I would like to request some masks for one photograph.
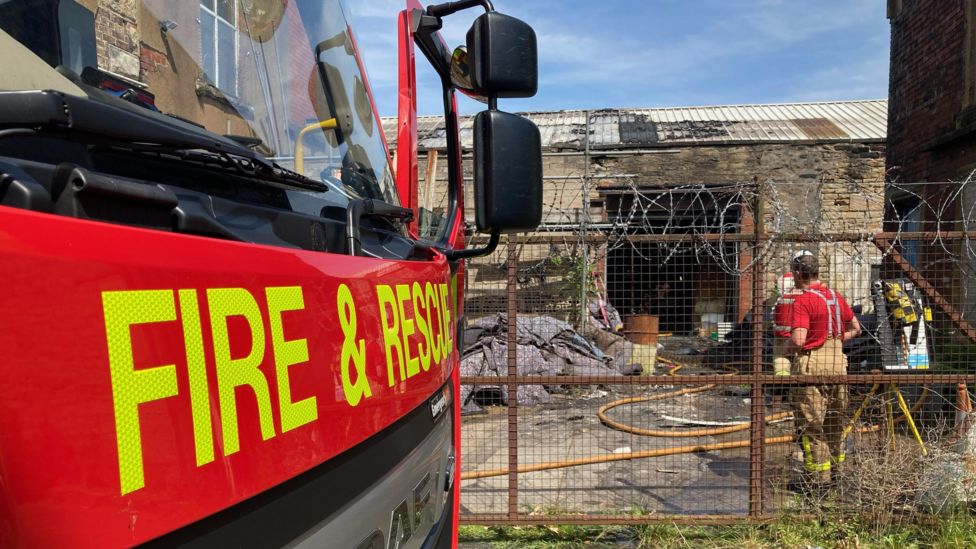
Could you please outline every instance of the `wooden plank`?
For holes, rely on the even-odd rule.
[[[434,150],[427,153],[427,164],[425,180],[424,200],[421,205],[431,210],[432,206],[430,202],[431,200],[432,190],[436,181],[436,176],[438,160],[438,151]]]
[[[436,183],[436,177],[438,158],[438,150],[432,150],[427,152],[427,165],[424,183],[424,195],[422,200],[417,209],[419,215],[420,209],[425,209],[431,212],[433,211],[432,198],[433,189]],[[428,214],[424,219],[426,226],[420,228],[421,234],[428,236],[430,218]]]

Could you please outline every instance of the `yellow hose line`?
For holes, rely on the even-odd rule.
[[[716,388],[715,383],[698,387],[688,388],[646,396],[631,397],[617,400],[600,407],[597,414],[601,422],[611,428],[636,435],[673,438],[721,435],[750,429],[751,422],[747,421],[730,426],[690,430],[679,430],[641,429],[610,419],[605,413],[611,409],[629,404],[667,399],[673,397],[704,392]],[[692,453],[724,450],[748,447],[752,444],[750,440],[733,441],[707,444],[696,444],[673,448],[667,448],[615,454],[606,454],[576,459],[520,465],[516,470],[518,474],[595,464]],[[465,472],[461,474],[461,481],[501,476],[509,474],[510,468],[499,468],[487,470]],[[842,436],[845,437],[851,432],[853,425],[866,407],[868,401],[879,388],[876,384],[864,399]],[[765,444],[780,444],[793,442],[796,438],[791,435],[765,438]],[[908,416],[920,409],[928,394],[926,389],[909,411]],[[766,416],[766,423],[791,416],[791,412],[780,412]],[[881,425],[872,425],[857,429],[859,433],[874,432],[880,430]],[[667,364],[671,364],[674,372],[683,365],[665,359],[658,359]],[[892,424],[905,420],[905,415],[893,420]]]
[[[654,358],[656,361],[669,366],[667,373],[668,376],[673,376],[680,370],[684,367],[683,365],[675,362],[663,357],[658,356]]]
[[[585,465],[664,456],[750,447],[751,440],[734,441],[706,444],[697,444],[674,448],[659,449],[617,454],[607,454],[572,460],[549,462],[528,465],[520,465],[517,469],[517,473],[526,473]],[[468,480],[507,475],[509,471],[508,467],[489,470],[462,473],[461,480]],[[785,436],[765,438],[766,445],[792,442],[795,437],[789,435]]]

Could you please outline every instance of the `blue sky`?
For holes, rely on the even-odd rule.
[[[793,102],[883,98],[887,96],[889,33],[884,0],[654,0],[493,0],[497,10],[527,21],[537,32],[540,59],[539,92],[534,98],[501,100],[501,109],[519,111]],[[381,115],[396,115],[396,13],[403,7],[403,0],[372,0],[365,2],[348,2]],[[418,111],[422,114],[440,114],[439,85],[429,68],[419,73]],[[479,11],[474,8],[447,18],[442,32],[450,45],[461,44],[468,26]],[[461,111],[474,113],[484,107],[466,99]],[[418,53],[418,66],[427,63]]]

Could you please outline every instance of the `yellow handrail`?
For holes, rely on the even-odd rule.
[[[303,140],[306,134],[311,131],[317,129],[331,130],[337,128],[337,121],[334,117],[330,119],[321,121],[308,125],[301,129],[296,139],[295,156],[295,172],[304,175],[304,163]]]

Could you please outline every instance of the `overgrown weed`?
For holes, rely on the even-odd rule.
[[[835,549],[952,549],[976,547],[976,518],[970,511],[960,510],[916,523],[893,523],[886,526],[862,522],[859,518],[833,517],[829,519],[807,520],[785,517],[759,525],[693,526],[659,523],[636,526],[584,526],[562,525],[538,526],[462,526],[460,534],[461,542],[481,542],[495,549],[521,548],[534,549],[611,548],[623,547],[645,549],[661,548],[676,549],[694,548],[713,549],[756,549],[821,547]]]

